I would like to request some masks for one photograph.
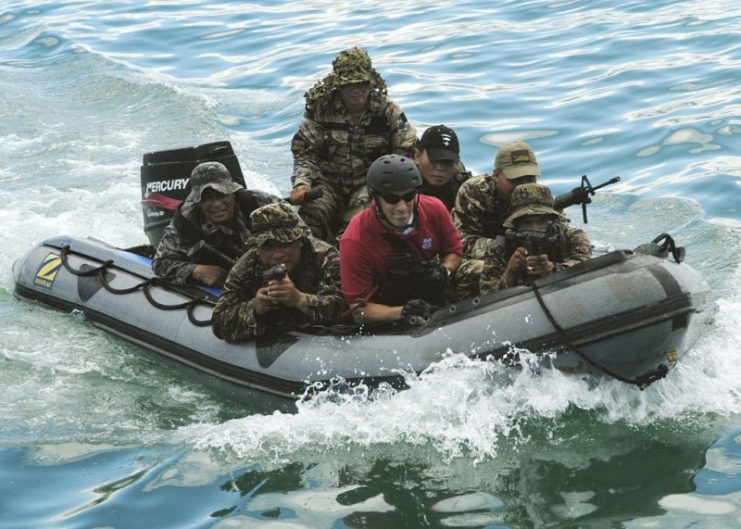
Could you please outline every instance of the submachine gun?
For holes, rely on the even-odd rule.
[[[581,178],[581,185],[564,194],[557,196],[554,201],[554,209],[560,211],[574,204],[581,204],[582,208],[583,218],[584,223],[587,224],[587,204],[591,203],[591,199],[590,195],[594,195],[597,190],[620,181],[619,175],[611,179],[596,186],[592,186],[585,174]]]

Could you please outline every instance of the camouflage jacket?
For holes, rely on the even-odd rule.
[[[441,188],[430,186],[424,179],[419,193],[435,197],[442,201],[448,211],[452,213],[458,191],[464,182],[471,178],[472,174],[464,169],[454,175],[450,182]]]
[[[483,175],[470,178],[463,183],[458,192],[452,213],[453,221],[461,236],[464,247],[464,259],[482,259],[494,245],[496,237],[504,234],[503,221],[512,213],[509,199],[501,195],[496,186],[496,182],[491,175]]]
[[[412,156],[417,133],[398,106],[386,96],[374,90],[370,93],[369,106],[358,123],[354,124],[343,104],[337,91],[332,92],[326,97],[307,105],[304,119],[293,139],[291,147],[294,160],[292,187],[302,184],[311,185],[319,178],[325,184],[341,190],[342,195],[349,196],[366,185],[366,173],[370,164],[381,155],[393,153]]]
[[[295,308],[281,306],[275,310],[262,315],[257,314],[254,307],[254,299],[258,289],[264,286],[262,274],[266,269],[260,260],[256,248],[252,248],[242,256],[229,273],[221,296],[212,314],[212,327],[215,335],[230,342],[244,341],[254,337],[313,325],[329,325],[337,322],[347,307],[340,288],[339,269],[339,257],[335,248],[318,239],[310,238],[303,245],[301,262],[290,272],[290,277],[298,290],[307,294],[312,315],[308,316]]]
[[[216,264],[202,262],[198,257],[187,255],[197,243],[207,237],[225,240],[240,256],[246,249],[246,244],[251,234],[249,216],[251,211],[262,205],[279,201],[278,197],[260,191],[244,190],[238,192],[233,221],[223,225],[212,224],[203,220],[196,204],[187,201],[179,208],[179,213],[192,227],[187,233],[178,228],[175,217],[165,230],[163,237],[158,246],[151,266],[158,276],[164,277],[177,284],[192,282],[191,276],[196,264]]]
[[[506,269],[504,235],[497,238],[496,244],[491,247],[484,259],[484,263],[479,285],[480,291],[483,294],[493,290],[502,289],[512,285],[505,285],[500,281]],[[556,270],[560,270],[590,259],[591,255],[591,244],[585,232],[581,229],[570,227],[565,224],[560,224],[563,235],[563,250],[564,260],[556,263]]]

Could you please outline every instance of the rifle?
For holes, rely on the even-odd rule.
[[[582,204],[583,222],[587,224],[587,204],[591,203],[590,195],[594,195],[597,190],[620,181],[620,177],[616,176],[611,179],[596,186],[592,186],[585,174],[581,178],[581,183],[580,187],[573,188],[570,192],[560,195],[554,199],[554,209],[560,211],[574,204]]]
[[[515,250],[519,247],[525,248],[529,256],[548,255],[548,260],[554,263],[563,263],[565,256],[565,244],[561,228],[551,223],[545,231],[541,231],[526,229],[506,229],[504,237],[504,264],[508,262]],[[517,284],[528,284],[528,270],[524,267],[517,271]]]
[[[202,240],[197,242],[188,250],[187,255],[199,264],[217,265],[226,270],[230,270],[234,265],[236,261]]]
[[[528,256],[547,255],[549,260],[555,263],[560,262],[564,260],[564,243],[561,230],[557,225],[550,224],[545,231],[541,231],[526,229],[507,229],[504,236],[505,240],[504,255],[506,263],[518,247],[524,247],[528,252]]]

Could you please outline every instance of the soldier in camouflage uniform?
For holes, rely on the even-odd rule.
[[[483,270],[480,279],[480,292],[484,293],[497,289],[502,289],[520,284],[529,284],[534,280],[548,275],[587,260],[591,257],[591,245],[587,236],[582,230],[567,226],[568,219],[553,208],[554,199],[549,188],[539,184],[524,184],[513,190],[511,200],[513,212],[502,224],[509,231],[503,236],[498,236],[494,245],[489,248],[484,260]],[[505,255],[507,246],[505,240],[507,236],[517,240],[516,233],[526,233],[521,230],[550,235],[556,243],[554,253],[558,257],[551,257],[547,254],[531,255],[525,247],[521,246],[512,249],[511,256]]]
[[[459,297],[476,296],[479,292],[478,285],[483,266],[483,259],[493,247],[497,236],[504,234],[503,222],[511,214],[510,195],[515,188],[522,184],[535,182],[540,173],[536,157],[531,147],[522,141],[514,141],[501,146],[496,156],[493,174],[473,177],[464,182],[458,193],[452,214],[454,223],[459,231],[464,245],[463,261],[456,274],[457,290]]]
[[[246,243],[251,234],[249,215],[257,207],[279,201],[278,197],[259,191],[245,189],[239,184],[233,181],[227,168],[221,163],[212,161],[199,164],[192,171],[189,184],[191,189],[185,201],[180,205],[159,244],[152,265],[155,273],[177,284],[183,284],[195,281],[218,287],[222,286],[228,271],[245,250]]]
[[[439,198],[446,207],[448,211],[452,210],[459,188],[471,175],[460,161],[460,148],[458,139],[454,130],[444,125],[438,125],[427,129],[415,146],[415,152],[414,161],[423,179],[423,183],[419,193]]]
[[[250,240],[249,250],[241,257],[229,274],[222,295],[213,311],[212,326],[215,335],[230,342],[242,341],[258,336],[314,325],[327,325],[337,322],[347,307],[340,289],[338,253],[333,246],[312,237],[309,228],[287,203],[265,205],[254,211],[251,216],[253,234]]]
[[[353,215],[367,206],[369,199],[365,184],[366,172],[371,163],[381,155],[395,153],[412,157],[417,132],[396,104],[388,98],[385,82],[372,66],[370,56],[362,49],[354,47],[340,52],[333,62],[333,71],[305,94],[306,102],[304,119],[292,141],[291,148],[294,160],[291,203],[302,204],[299,213],[317,238],[331,240],[335,230],[346,223]],[[320,186],[323,190],[323,196],[304,203],[304,196],[311,189]]]

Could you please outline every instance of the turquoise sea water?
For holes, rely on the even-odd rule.
[[[240,2],[195,0],[54,2],[5,0],[0,9],[0,347],[0,528],[418,528],[741,528],[741,114],[741,7],[735,1],[554,1]],[[410,389],[401,393],[325,395],[290,414],[265,414],[228,401],[142,355],[139,349],[96,329],[79,317],[13,299],[12,263],[36,242],[59,233],[95,237],[123,247],[145,242],[139,205],[139,166],[143,152],[226,139],[235,146],[249,186],[286,194],[291,170],[289,143],[302,115],[302,94],[327,71],[336,52],[352,45],[366,46],[397,100],[418,130],[443,122],[459,132],[465,164],[476,173],[490,171],[497,144],[520,137],[534,145],[548,185],[564,193],[585,173],[596,183],[620,174],[622,181],[596,198],[584,227],[577,209],[570,215],[597,243],[630,248],[666,231],[687,249],[687,259],[715,287],[719,309],[716,321],[670,377],[641,392],[611,380],[592,385],[579,378],[548,371],[539,374],[452,356],[430,372],[408,378]]]

